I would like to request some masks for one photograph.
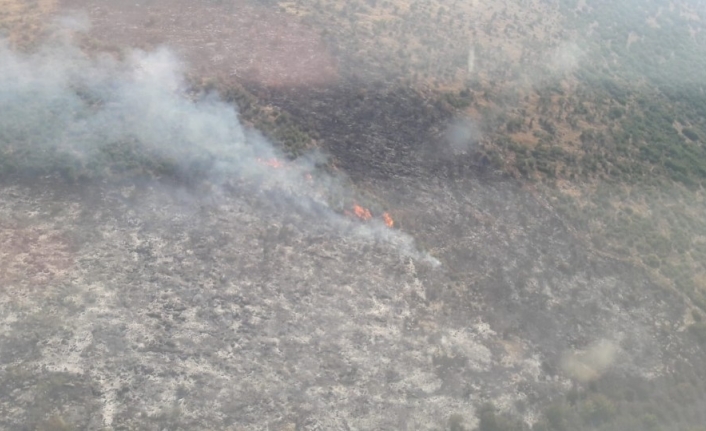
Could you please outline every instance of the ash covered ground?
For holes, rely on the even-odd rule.
[[[487,399],[510,406],[567,388],[570,380],[561,368],[562,355],[608,339],[611,346],[609,364],[591,366],[648,378],[662,372],[681,343],[662,329],[682,320],[679,302],[624,265],[592,257],[575,245],[570,234],[528,194],[504,182],[485,179],[462,184],[401,184],[394,192],[401,210],[409,214],[406,225],[441,261],[440,268],[402,256],[394,248],[321,223],[308,213],[268,199],[265,195],[235,189],[205,198],[157,184],[114,186],[95,184],[67,189],[46,183],[5,185],[2,190],[3,289],[2,294],[2,426],[7,429],[29,429],[55,416],[81,429],[436,429],[454,414],[461,414],[471,427],[475,421],[474,406]]]

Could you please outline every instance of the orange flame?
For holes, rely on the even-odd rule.
[[[355,216],[364,221],[372,220],[372,214],[370,210],[357,204],[353,204],[353,213],[346,210],[344,213],[350,216]],[[276,158],[271,158],[267,159],[257,158],[257,161],[272,168],[286,168],[285,163]],[[382,218],[386,226],[390,228],[393,228],[395,224],[389,213],[383,212]],[[311,183],[313,180],[311,173],[305,173],[304,178]]]
[[[273,168],[280,168],[284,166],[283,162],[276,158],[264,159],[258,158],[257,161],[266,165]]]
[[[367,209],[363,207],[356,204],[355,204],[353,208],[354,212],[355,215],[359,218],[366,221],[371,219],[372,217],[371,212]]]
[[[390,228],[394,227],[394,221],[390,215],[388,214],[390,213],[385,212],[382,216],[385,224]]]

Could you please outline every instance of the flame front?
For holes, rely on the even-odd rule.
[[[390,215],[388,215],[390,214],[386,212],[382,215],[385,225],[390,228],[394,227],[394,221]]]

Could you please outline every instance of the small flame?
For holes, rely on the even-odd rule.
[[[394,221],[390,215],[388,215],[390,214],[386,212],[382,215],[385,225],[390,228],[394,227]]]
[[[270,167],[275,168],[281,168],[284,166],[283,162],[276,158],[265,159],[259,158],[258,157],[257,161]]]
[[[354,216],[364,221],[370,221],[373,217],[370,210],[357,204],[353,204],[353,213],[346,210],[344,213],[349,216]],[[283,168],[287,167],[284,162],[276,158],[262,159],[264,158],[257,158],[256,160],[260,163],[273,168]],[[382,213],[382,218],[386,226],[390,228],[394,228],[394,221],[388,212]],[[313,177],[311,173],[306,172],[303,175],[308,182],[313,182]]]
[[[371,212],[367,209],[363,207],[356,204],[355,204],[353,208],[354,212],[355,215],[359,218],[366,221],[371,219],[372,217]]]

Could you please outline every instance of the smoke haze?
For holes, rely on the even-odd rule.
[[[215,93],[190,97],[184,79],[182,63],[165,47],[152,52],[130,51],[120,61],[109,55],[87,56],[65,34],[31,54],[14,52],[5,42],[0,43],[0,148],[14,172],[42,172],[48,169],[106,171],[104,160],[117,145],[126,145],[155,163],[164,165],[181,176],[195,176],[216,186],[230,185],[268,192],[267,197],[285,200],[301,210],[310,211],[335,231],[346,231],[358,236],[391,244],[405,256],[423,259],[435,265],[437,260],[416,251],[412,238],[400,232],[389,229],[380,221],[374,220],[364,225],[340,214],[352,201],[353,192],[344,177],[331,175],[318,168],[326,159],[323,154],[312,152],[291,162],[258,132],[243,127],[233,106],[221,101]],[[85,22],[73,19],[70,28],[86,28]]]

